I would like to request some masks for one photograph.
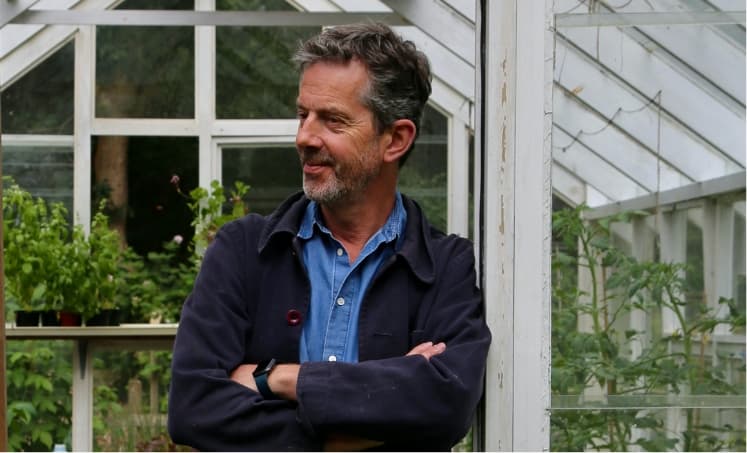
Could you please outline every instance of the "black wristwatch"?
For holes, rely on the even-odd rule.
[[[268,385],[268,378],[269,374],[276,365],[278,360],[274,359],[264,360],[260,361],[253,374],[258,391],[262,395],[264,399],[275,399],[277,398]]]

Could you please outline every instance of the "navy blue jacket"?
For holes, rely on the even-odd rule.
[[[311,362],[302,364],[297,385],[298,402],[264,399],[257,393],[229,379],[230,372],[242,363],[255,363],[268,358],[297,364],[302,322],[309,308],[310,287],[296,234],[308,200],[300,193],[286,201],[268,218],[252,214],[224,226],[206,252],[195,286],[183,307],[174,349],[168,423],[173,441],[203,450],[321,450],[326,432],[338,432],[383,441],[385,450],[448,450],[467,432],[480,397],[490,334],[484,319],[481,294],[476,285],[473,247],[467,239],[445,235],[430,226],[415,202],[403,196],[408,218],[403,248],[380,267],[364,299],[359,318],[359,363]],[[427,360],[420,355],[404,356],[411,348],[425,341],[446,342],[446,351]]]

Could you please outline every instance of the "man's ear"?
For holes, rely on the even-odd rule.
[[[387,134],[390,135],[391,138],[384,152],[384,161],[388,163],[397,161],[404,156],[411,146],[416,136],[416,126],[410,119],[401,119],[393,122]]]

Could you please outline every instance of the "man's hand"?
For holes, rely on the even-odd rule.
[[[230,379],[238,383],[243,385],[256,392],[258,391],[253,375],[257,365],[255,364],[243,364],[238,366],[235,370],[231,372]]]
[[[410,351],[405,356],[417,355],[421,355],[428,360],[432,357],[441,353],[445,351],[446,347],[445,343],[441,342],[435,344],[429,341],[420,344],[416,346]]]

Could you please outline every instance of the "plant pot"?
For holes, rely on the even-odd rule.
[[[82,318],[80,314],[76,313],[61,311],[59,314],[60,325],[64,327],[76,327],[82,325]]]
[[[41,325],[47,327],[58,326],[60,325],[59,312],[55,310],[46,310],[41,312]]]
[[[120,310],[116,308],[111,309],[103,309],[98,313],[86,321],[86,326],[119,326],[119,320]]]
[[[41,312],[37,311],[17,310],[19,311],[15,311],[15,325],[18,327],[39,327],[40,313]]]

